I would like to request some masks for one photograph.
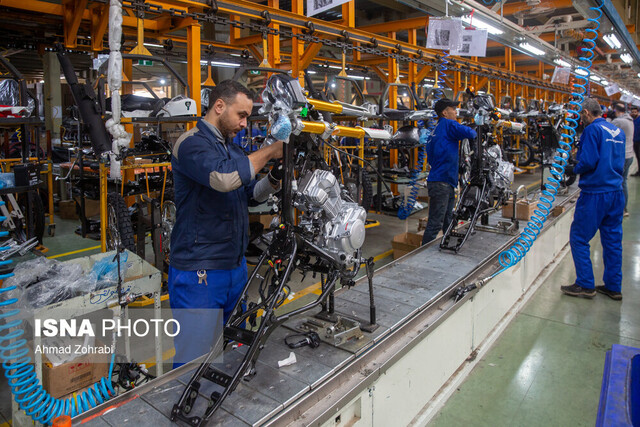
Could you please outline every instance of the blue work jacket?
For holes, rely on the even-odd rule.
[[[217,130],[201,119],[194,128],[181,136],[174,145],[172,153],[172,163],[176,209],[176,221],[172,231],[170,245],[170,265],[178,270],[188,271],[204,269],[219,269],[230,270],[239,267],[248,244],[248,206],[256,204],[253,199],[253,192],[256,182],[253,177],[250,161],[241,148],[229,140],[225,143]]]
[[[580,139],[577,156],[578,162],[574,169],[575,173],[580,175],[579,186],[584,193],[598,193],[622,190],[623,173],[625,158],[625,135],[623,131],[601,117],[585,127]]]
[[[476,131],[466,126],[459,124],[457,121],[444,118],[440,118],[434,132],[432,139],[427,145],[427,159],[431,168],[428,177],[428,182],[446,182],[455,188],[458,184],[458,142],[463,139],[475,139],[477,135]]]

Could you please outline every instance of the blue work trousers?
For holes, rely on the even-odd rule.
[[[599,229],[603,252],[602,256],[604,264],[603,283],[611,291],[621,292],[622,278],[622,239],[623,235],[622,226],[623,213],[625,200],[623,190],[603,193],[581,193],[576,204],[573,221],[570,232],[570,244],[577,276],[576,284],[584,288],[595,289],[595,284],[590,253],[590,242]]]
[[[428,219],[426,228],[423,235],[422,244],[426,244],[436,238],[441,229],[444,234],[452,220],[455,203],[455,189],[449,184],[445,182],[428,182],[427,185],[429,200]]]
[[[197,271],[184,271],[169,267],[168,287],[173,317],[180,323],[181,331],[174,339],[175,354],[174,359],[174,369],[200,356],[209,352],[231,314],[240,296],[248,278],[246,261],[244,258],[239,267],[229,270],[206,270],[206,283],[198,277]]]
[[[628,204],[628,199],[629,197],[627,181],[628,175],[629,170],[633,162],[633,158],[626,158],[625,161],[623,172],[623,188],[625,199],[625,203],[624,208],[626,211]]]

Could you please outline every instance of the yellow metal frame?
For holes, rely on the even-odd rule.
[[[100,223],[101,245],[101,251],[106,253],[106,238],[107,216],[107,208],[108,180],[109,168],[104,163],[100,163],[99,174],[100,200]],[[164,197],[164,193],[167,173],[167,169],[171,168],[171,163],[167,162],[162,163],[156,163],[136,165],[125,165],[121,166],[121,176],[124,182],[124,171],[132,171],[135,175],[136,170],[143,170],[146,175],[149,169],[164,168],[165,173],[162,190],[161,201]],[[147,194],[149,195],[148,187],[147,189]]]

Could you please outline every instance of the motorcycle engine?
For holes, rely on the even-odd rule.
[[[509,191],[514,180],[514,176],[515,166],[511,163],[503,160],[502,151],[499,146],[496,144],[487,148],[486,153],[486,159],[491,171],[490,178],[493,185],[501,190]]]
[[[345,190],[343,199],[343,192],[337,179],[331,172],[324,170],[315,170],[307,173],[301,180],[294,202],[297,208],[304,212],[298,225],[314,235],[314,244],[322,249],[327,253],[339,264],[348,267],[359,261],[356,253],[364,243],[366,210],[354,202],[345,200],[348,196]]]

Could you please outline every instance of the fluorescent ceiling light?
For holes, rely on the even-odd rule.
[[[505,32],[477,19],[471,19],[470,15],[466,15],[461,18],[463,22],[474,27],[478,29],[486,29],[488,33],[495,35],[500,35]]]
[[[224,62],[212,61],[209,63],[213,66],[216,66],[230,68],[237,68],[241,66],[240,64],[230,63]],[[208,65],[208,61],[200,61],[202,65]]]
[[[351,75],[347,75],[347,77],[356,80],[370,80],[370,77],[361,76]]]
[[[554,58],[554,63],[560,66],[565,67],[571,67],[571,64],[564,60],[560,58],[556,58],[555,60]]]
[[[528,43],[521,43],[519,46],[522,48],[535,55],[544,55],[544,51]]]
[[[619,49],[622,47],[621,43],[615,35],[616,34],[610,33],[612,34],[607,34],[603,36],[604,41],[613,49]]]
[[[631,64],[633,61],[633,59],[629,53],[625,53],[621,55],[620,54],[620,59],[627,64]]]
[[[609,84],[608,81],[604,80],[602,80],[601,83],[603,86],[607,86]]]
[[[595,75],[591,75],[590,78],[590,79],[594,81],[599,82],[601,81],[601,78]]]
[[[159,44],[147,43],[143,43],[144,46],[154,47],[159,48],[163,48],[164,46]]]
[[[317,74],[317,72],[312,70],[308,70],[307,73],[310,74]]]
[[[587,76],[589,73],[586,71],[580,68],[577,68],[574,72],[575,74],[583,76]]]

